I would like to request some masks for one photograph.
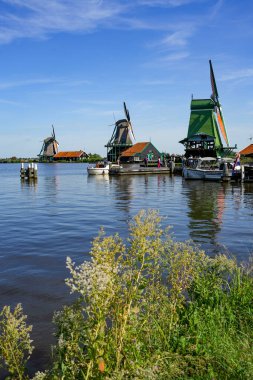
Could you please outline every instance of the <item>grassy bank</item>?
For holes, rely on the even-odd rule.
[[[67,257],[67,265],[70,275],[66,281],[71,293],[77,293],[77,300],[70,306],[65,306],[61,311],[56,313],[54,319],[57,329],[57,343],[53,350],[53,364],[49,366],[48,371],[37,373],[33,379],[163,379],[251,379],[253,371],[253,354],[252,350],[253,328],[253,294],[252,267],[250,263],[246,266],[237,264],[235,260],[222,255],[210,258],[202,251],[188,243],[181,243],[173,241],[168,230],[164,230],[160,227],[161,219],[156,211],[141,211],[129,225],[129,238],[125,243],[118,235],[106,236],[102,230],[93,242],[90,261],[77,266]],[[13,312],[7,306],[2,310],[0,326],[0,352],[3,362],[12,377],[16,379],[27,379],[26,364],[32,351],[30,336],[31,327],[27,325],[22,309],[19,304]]]

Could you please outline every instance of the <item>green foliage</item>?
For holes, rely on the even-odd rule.
[[[102,158],[99,154],[95,153],[89,153],[88,155],[88,159],[87,157],[86,162],[94,162],[101,161],[103,160],[103,156]]]
[[[106,237],[102,230],[93,243],[90,261],[77,266],[68,257],[67,264],[71,277],[66,281],[72,292],[76,292],[79,296],[78,302],[64,310],[56,319],[58,330],[58,344],[55,348],[55,365],[51,373],[52,378],[85,379],[131,379],[181,379],[185,378],[204,379],[246,379],[251,377],[253,359],[251,351],[252,339],[252,279],[234,260],[221,255],[211,259],[202,251],[188,243],[180,243],[173,241],[167,231],[160,228],[161,219],[156,211],[141,211],[130,225],[130,238],[125,246],[119,236]]]
[[[251,379],[253,371],[253,354],[252,350],[253,336],[253,285],[251,264],[247,267],[239,266],[235,260],[222,255],[211,258],[189,242],[181,243],[173,241],[167,230],[161,229],[161,219],[158,212],[151,211],[141,211],[129,225],[129,239],[125,242],[117,235],[107,237],[102,229],[97,237],[93,241],[90,260],[77,265],[67,257],[67,267],[71,275],[66,281],[72,293],[76,293],[76,300],[72,305],[64,307],[62,311],[55,314],[54,321],[57,327],[57,343],[53,350],[53,366],[45,373],[38,372],[33,380],[131,379]]]
[[[4,306],[4,307],[0,314],[0,357],[10,374],[12,378],[21,380],[26,378],[25,373],[25,369],[26,363],[32,353],[33,349],[30,338],[30,333],[33,327],[26,325],[26,317],[23,313],[21,304],[18,304],[12,313],[9,306]]]

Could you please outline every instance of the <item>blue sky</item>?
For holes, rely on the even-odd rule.
[[[238,144],[238,150],[248,145],[253,134],[253,2],[249,0],[49,0],[0,0],[0,157],[35,157],[40,151],[43,139],[51,135],[51,125],[54,125],[60,150],[83,150],[94,153],[106,154],[105,144],[112,134],[114,121],[124,117],[123,100],[127,103],[137,141],[151,141],[161,151],[172,153],[183,153],[183,146],[177,142],[186,136],[190,112],[190,102],[192,94],[196,98],[209,98],[211,91],[208,59],[212,61],[230,145]]]

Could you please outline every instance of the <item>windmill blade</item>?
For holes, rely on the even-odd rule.
[[[128,110],[126,106],[126,104],[127,103],[123,102],[125,114],[127,121],[130,122],[130,115]]]
[[[129,124],[130,126],[131,132],[134,138],[134,140],[136,140],[133,130],[133,128],[131,123],[129,120]]]
[[[228,147],[229,145],[229,143],[225,127],[225,125],[223,117],[220,106],[219,104],[216,108],[216,111],[218,123],[223,137],[227,145]]]
[[[115,137],[116,133],[117,126],[115,125],[111,138],[110,137],[109,143],[111,143]]]
[[[209,60],[210,70],[210,76],[212,91],[212,97],[215,102],[215,111],[217,115],[217,119],[220,130],[225,141],[228,147],[229,145],[229,144],[224,121],[221,109],[220,104],[218,99],[219,97],[216,84],[214,73],[211,60]]]
[[[55,140],[55,135],[54,126],[52,125],[53,132],[52,136]]]
[[[219,98],[218,93],[216,83],[214,75],[214,73],[211,60],[209,60],[210,70],[210,76],[212,91],[212,96],[216,103],[218,103],[218,96]]]
[[[132,123],[131,125],[130,115],[128,110],[126,106],[126,104],[127,103],[123,102],[125,114],[127,120],[130,127],[130,129],[134,139],[136,140],[133,130]]]

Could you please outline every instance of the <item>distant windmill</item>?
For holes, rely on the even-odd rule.
[[[129,112],[126,106],[126,102],[123,102],[124,111],[125,113],[126,119],[121,119],[115,122],[115,126],[110,140],[109,141],[106,146],[107,148],[107,158],[109,161],[116,162],[121,153],[125,150],[133,145],[133,141],[135,138]]]
[[[54,127],[52,124],[52,129],[53,131],[51,136],[44,139],[42,147],[40,152],[38,156],[39,156],[40,159],[45,160],[51,160],[56,153],[58,153],[58,148],[59,144],[56,139],[55,134]]]

